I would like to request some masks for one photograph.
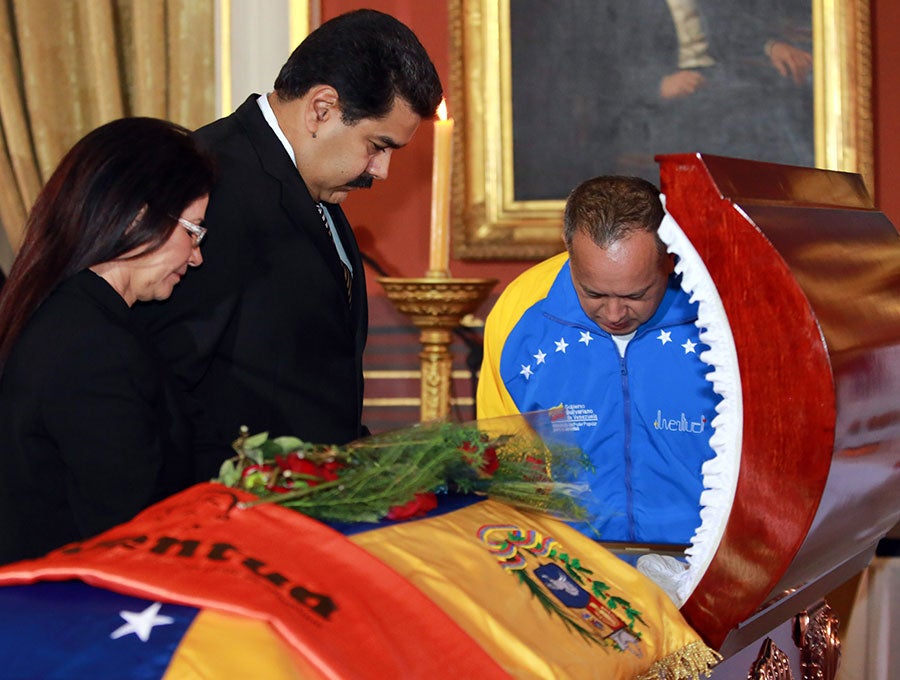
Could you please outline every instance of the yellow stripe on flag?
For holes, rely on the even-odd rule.
[[[256,680],[318,680],[324,676],[308,664],[306,660],[289,647],[282,637],[267,622],[206,609],[198,614],[173,656],[163,680],[195,680],[199,678],[252,678]]]
[[[505,668],[519,677],[558,678],[602,678],[630,680],[648,670],[656,660],[678,653],[700,639],[660,588],[590,539],[565,524],[541,514],[523,512],[502,503],[487,500],[444,515],[396,525],[352,536],[351,540],[386,562],[433,600]],[[555,588],[572,590],[575,600],[588,600],[584,607],[566,606],[540,578],[542,573]],[[564,575],[575,574],[569,583]]]

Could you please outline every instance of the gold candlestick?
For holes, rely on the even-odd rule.
[[[452,339],[452,331],[460,325],[460,320],[467,314],[474,312],[497,283],[497,279],[461,279],[428,277],[415,279],[378,278],[387,296],[398,310],[409,317],[414,325],[420,329],[420,339],[422,350],[419,355],[421,372],[420,395],[420,421],[448,418],[450,413],[452,358],[449,349]]]

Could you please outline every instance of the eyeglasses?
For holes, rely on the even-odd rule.
[[[195,247],[200,245],[204,238],[207,232],[207,228],[189,221],[183,218],[177,218],[177,222],[187,230],[193,236],[193,244]]]

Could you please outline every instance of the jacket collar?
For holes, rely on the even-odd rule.
[[[131,309],[119,293],[103,278],[89,269],[85,269],[77,273],[60,284],[60,290],[70,290],[79,294],[87,296],[111,315],[125,323],[130,324],[131,314]]]

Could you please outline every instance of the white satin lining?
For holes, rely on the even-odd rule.
[[[679,607],[688,599],[711,563],[722,537],[733,503],[740,465],[743,410],[740,375],[733,335],[720,297],[704,263],[692,244],[673,218],[667,212],[659,230],[659,235],[669,251],[679,257],[674,271],[682,276],[682,287],[698,305],[698,319],[699,337],[710,349],[701,353],[700,358],[715,369],[708,374],[714,390],[721,398],[711,424],[714,429],[710,442],[715,455],[702,466],[704,490],[701,495],[701,523],[691,540],[691,545],[686,551],[687,569],[682,561],[657,555],[645,555],[638,562],[638,569],[662,587]]]

